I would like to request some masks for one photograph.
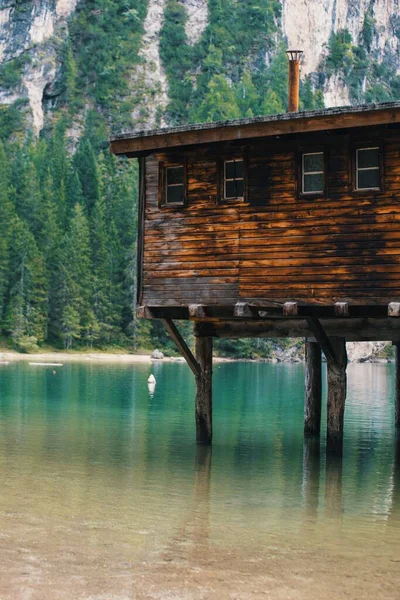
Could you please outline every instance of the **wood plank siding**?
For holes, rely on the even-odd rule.
[[[342,300],[356,304],[383,304],[400,300],[400,135],[395,125],[346,129],[342,131],[308,133],[207,145],[150,154],[143,162],[145,211],[141,238],[143,263],[139,303],[153,306],[184,305],[195,303],[210,305],[232,305],[239,301],[260,304],[293,301],[316,304],[331,304]],[[354,191],[354,153],[358,143],[378,145],[381,150],[382,190]],[[243,156],[247,166],[247,200],[221,200],[218,193],[221,159],[226,156]],[[185,207],[160,206],[160,163],[184,163],[187,169],[187,197]],[[326,194],[313,197],[300,194],[298,166],[301,152],[324,151]]]

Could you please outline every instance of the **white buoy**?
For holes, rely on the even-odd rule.
[[[151,374],[148,379],[148,384],[152,384],[154,385],[156,384],[156,380],[153,374]]]

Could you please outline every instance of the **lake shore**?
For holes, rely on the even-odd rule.
[[[52,350],[32,354],[20,353],[8,349],[0,350],[0,364],[4,363],[20,361],[28,362],[59,363],[75,362],[86,363],[152,364],[154,362],[186,362],[182,356],[171,357],[165,356],[161,359],[152,358],[151,352],[134,354],[121,352],[71,352]],[[347,346],[348,358],[349,362],[363,362],[384,363],[393,362],[394,357],[381,355],[386,342],[361,342],[353,343],[349,342]],[[286,351],[280,352],[268,358],[237,358],[213,357],[213,363],[235,362],[276,363],[293,363],[304,362],[304,356],[302,349],[290,348]]]
[[[38,362],[86,362],[109,363],[146,363],[151,364],[153,361],[150,354],[120,354],[93,352],[87,353],[51,352],[47,352],[31,354],[24,354],[11,351],[0,351],[0,361],[11,362],[17,361]],[[172,360],[164,358],[165,361]]]
[[[103,353],[99,352],[84,353],[54,352],[47,352],[31,354],[25,354],[6,350],[0,352],[0,363],[22,361],[29,362],[58,363],[74,362],[91,363],[109,363],[132,364],[151,364],[154,362],[185,362],[184,357],[165,357],[162,359],[156,359],[152,358],[150,353],[148,354]],[[222,358],[215,357],[213,362],[236,362],[236,359]]]

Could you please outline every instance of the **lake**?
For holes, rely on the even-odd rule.
[[[5,600],[88,599],[92,600],[265,599],[400,599],[400,448],[394,433],[394,365],[352,364],[348,368],[349,388],[346,411],[343,461],[325,458],[325,431],[321,437],[321,451],[314,441],[303,444],[303,365],[228,363],[214,365],[214,448],[196,448],[194,425],[194,379],[187,365],[179,363],[124,365],[71,364],[46,368],[13,363],[0,366],[0,599]],[[147,378],[152,371],[158,381],[153,395],[148,392]]]

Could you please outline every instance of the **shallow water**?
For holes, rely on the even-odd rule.
[[[214,447],[195,449],[193,417],[194,380],[186,364],[124,365],[66,365],[61,368],[44,368],[15,363],[0,368],[0,598],[5,600],[90,598],[99,600],[152,599],[242,599],[400,598],[400,448],[394,436],[394,370],[392,365],[350,365],[343,461],[325,459],[323,434],[320,453],[313,442],[304,445],[302,432],[304,365],[217,364],[214,371]],[[152,370],[157,380],[154,396],[148,393],[147,379]]]

